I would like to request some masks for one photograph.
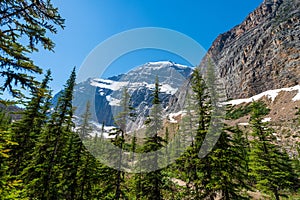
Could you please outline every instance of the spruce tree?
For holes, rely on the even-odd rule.
[[[57,199],[62,198],[62,191],[60,183],[60,178],[65,170],[61,168],[64,162],[64,155],[66,154],[68,141],[72,133],[74,126],[73,121],[72,123],[73,111],[72,104],[73,90],[75,83],[75,68],[74,68],[66,84],[62,94],[57,103],[47,123],[43,129],[38,139],[38,142],[32,154],[32,158],[27,168],[24,169],[23,173],[24,181],[26,184],[29,194],[28,194],[30,198],[47,199]]]
[[[86,109],[84,113],[80,118],[79,122],[76,128],[76,132],[72,132],[68,140],[67,145],[67,150],[64,156],[64,162],[62,165],[64,171],[63,175],[59,184],[63,186],[63,198],[72,200],[75,199],[92,199],[97,197],[97,191],[98,187],[101,187],[101,183],[100,178],[104,178],[101,174],[101,165],[90,153],[85,147],[83,142],[91,141],[91,133],[94,131],[90,124],[90,105],[87,101]]]
[[[133,133],[131,141],[131,155],[132,153],[131,159],[133,163],[135,159],[135,154],[137,150],[137,142],[136,131],[133,131]]]
[[[208,185],[207,186],[211,192],[210,197],[216,197],[218,193],[222,197],[220,198],[226,200],[237,199],[248,199],[246,194],[242,194],[244,190],[249,188],[246,185],[247,176],[246,165],[245,161],[246,157],[243,144],[245,144],[241,131],[237,128],[224,125],[219,139],[213,149],[207,157],[211,160],[210,167],[211,177],[208,181]]]
[[[22,120],[18,121],[13,124],[14,142],[18,143],[18,146],[14,147],[11,153],[13,156],[14,161],[12,163],[11,170],[14,175],[18,175],[22,171],[24,167],[30,159],[31,155],[41,131],[42,127],[47,119],[47,113],[46,113],[49,109],[48,101],[51,97],[50,92],[48,85],[51,78],[51,73],[49,69],[45,75],[45,77],[42,82],[37,89],[32,92],[32,98],[28,101],[25,109],[22,113]]]
[[[85,151],[84,150],[84,146],[81,140],[82,139],[84,140],[88,138],[91,131],[91,127],[89,126],[90,114],[89,112],[90,106],[89,102],[87,102],[86,109],[84,113],[81,117],[80,124],[77,128],[77,134],[72,131],[67,143],[67,150],[65,153],[64,158],[65,162],[63,163],[63,167],[65,170],[60,184],[64,185],[64,192],[65,199],[77,199],[78,196],[77,191],[79,191],[78,182],[79,177],[77,176],[79,169],[83,164],[82,162],[84,155]]]
[[[208,130],[210,119],[210,115],[211,109],[209,95],[207,86],[199,69],[195,69],[192,75],[191,81],[191,85],[192,91],[191,98],[187,98],[188,107],[187,112],[187,116],[182,120],[188,125],[192,126],[191,133],[193,133],[189,136],[192,141],[191,146],[187,148],[183,155],[177,160],[177,165],[180,171],[182,177],[186,183],[187,194],[191,198],[200,199],[206,197],[206,195],[210,194],[210,190],[206,185],[208,184],[211,177],[210,164],[210,159],[207,157],[200,160],[198,153],[204,140],[206,134]],[[193,108],[189,106],[193,104]]]
[[[117,127],[111,134],[111,135],[115,135],[115,137],[112,141],[113,144],[117,147],[118,147],[118,152],[116,152],[116,162],[115,164],[116,168],[114,171],[115,179],[114,184],[115,182],[115,195],[114,199],[125,199],[127,198],[125,194],[124,187],[125,177],[124,167],[126,167],[123,163],[123,150],[125,146],[125,134],[127,134],[127,130],[128,128],[127,126],[130,119],[130,96],[126,87],[124,87],[120,104],[121,109],[120,111],[115,118],[115,122],[117,126]]]
[[[24,89],[25,88],[30,88],[34,90],[38,87],[34,78],[31,74],[41,73],[42,71],[30,58],[30,54],[38,51],[39,46],[47,50],[53,51],[55,45],[49,37],[49,33],[56,34],[58,27],[63,28],[64,26],[64,20],[59,14],[57,8],[52,5],[51,1],[46,0],[34,1],[16,1],[4,0],[0,2],[0,61],[1,65],[0,70],[1,75],[4,79],[0,87],[1,92],[7,89],[13,94],[17,96],[21,93],[14,87],[17,85]]]
[[[141,192],[142,198],[153,200],[158,200],[163,199],[162,193],[163,187],[163,176],[162,171],[159,167],[159,156],[158,150],[162,148],[165,141],[159,134],[162,129],[162,109],[160,99],[159,97],[160,89],[158,77],[156,77],[155,86],[153,94],[152,107],[150,112],[150,116],[148,118],[146,122],[146,135],[147,137],[142,148],[143,153],[147,153],[152,152],[152,154],[147,158],[141,160],[148,166],[147,170],[151,171],[141,175],[142,176],[140,182],[138,182]]]
[[[262,191],[272,194],[274,199],[279,200],[281,196],[285,196],[282,192],[286,189],[288,189],[295,184],[295,180],[290,158],[284,150],[274,143],[274,138],[271,134],[275,131],[268,127],[268,122],[262,122],[263,118],[270,111],[266,107],[264,103],[260,102],[253,102],[251,116],[250,120],[252,131],[253,140],[251,142],[250,160],[249,164],[250,172],[250,176],[254,177],[256,182],[256,187]]]

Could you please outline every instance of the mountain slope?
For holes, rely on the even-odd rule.
[[[234,99],[247,98],[263,92],[269,90],[291,87],[300,84],[300,5],[299,1],[289,0],[265,0],[260,6],[247,16],[243,22],[225,33],[218,36],[199,65],[200,69],[205,72],[210,62],[215,66],[215,73],[223,88],[222,94],[225,94],[227,99]],[[174,105],[168,112],[177,112],[183,108],[185,99],[187,92],[190,88],[189,79],[177,93],[176,97],[170,99],[170,104]]]
[[[141,128],[144,124],[145,118],[149,115],[149,111],[152,105],[151,103],[153,98],[152,95],[156,76],[157,76],[161,85],[161,91],[160,98],[164,109],[167,106],[170,98],[175,95],[177,91],[191,74],[192,70],[190,67],[185,66],[168,61],[163,61],[159,62],[149,62],[132,70],[127,73],[105,79],[97,78],[89,79],[84,82],[77,84],[75,88],[73,104],[76,109],[75,113],[76,117],[82,115],[85,109],[86,102],[90,100],[91,106],[92,119],[101,124],[103,121],[106,126],[114,126],[114,118],[117,114],[119,110],[119,104],[121,99],[123,88],[126,87],[131,96],[132,106],[134,107],[137,114],[137,120],[133,123],[129,124],[130,129],[135,128]]]
[[[205,67],[209,57],[216,63],[218,76],[223,79],[226,90],[227,98],[246,98],[267,90],[288,87],[300,84],[300,39],[299,35],[300,31],[300,10],[299,3],[293,0],[266,0],[239,25],[227,32],[221,35],[214,41],[205,58],[200,65],[200,67]]]

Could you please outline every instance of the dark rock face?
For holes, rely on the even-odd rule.
[[[239,25],[227,32],[217,37],[200,65],[201,69],[206,67],[208,58],[214,61],[217,67],[217,74],[222,80],[225,87],[227,98],[244,98],[252,96],[267,90],[293,86],[300,83],[300,12],[299,1],[291,0],[266,0]]]

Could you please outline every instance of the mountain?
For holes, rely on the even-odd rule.
[[[2,100],[1,98],[0,101],[0,111],[3,111],[9,115],[13,121],[20,120],[22,118],[22,114],[21,114],[23,110],[23,109],[17,106],[13,105],[6,105],[1,102]]]
[[[200,68],[204,73],[211,62],[215,67],[215,73],[223,88],[226,99],[230,101],[234,108],[241,108],[245,110],[251,101],[256,100],[263,100],[271,110],[270,114],[265,119],[269,120],[276,135],[278,143],[282,144],[286,149],[295,149],[294,146],[300,136],[300,132],[299,127],[296,122],[296,113],[300,107],[300,100],[299,96],[300,88],[300,2],[293,0],[265,0],[260,6],[247,16],[243,22],[230,30],[218,36],[199,65]],[[174,105],[169,111],[171,116],[179,113],[183,108],[187,91],[190,90],[190,80],[188,79],[174,97],[170,99],[170,105]],[[249,115],[245,114],[240,119],[230,122],[232,125],[237,124],[244,125],[249,122]]]
[[[265,0],[260,6],[247,16],[243,22],[230,30],[218,36],[199,65],[199,68],[204,71],[211,61],[215,66],[216,75],[223,85],[225,94],[228,99],[232,99],[247,98],[263,92],[269,90],[291,87],[300,84],[300,24],[300,5],[299,1],[291,0]],[[184,103],[185,96],[189,86],[189,82],[186,82],[182,90],[178,91],[177,98],[169,100],[174,106],[173,111],[177,111],[181,109]]]
[[[294,86],[300,84],[300,36],[300,10],[299,1],[291,0],[265,0],[259,7],[246,17],[242,23],[229,31],[218,36],[216,40],[214,41],[205,58],[200,65],[200,67],[206,67],[208,58],[211,58],[215,63],[217,67],[218,76],[222,79],[225,86],[226,93],[228,98],[246,98],[268,90]]]
[[[137,120],[133,123],[129,123],[129,129],[143,127],[145,119],[149,114],[149,110],[152,106],[153,92],[156,75],[159,80],[161,91],[160,97],[164,110],[168,105],[169,99],[175,96],[177,91],[191,74],[192,70],[190,67],[174,63],[170,61],[163,61],[159,62],[149,62],[134,69],[125,74],[121,74],[116,76],[105,79],[99,78],[92,78],[80,83],[75,86],[73,105],[76,108],[75,113],[76,116],[80,116],[84,113],[87,100],[91,103],[92,120],[101,124],[104,122],[105,126],[114,126],[114,118],[117,114],[120,107],[119,105],[124,87],[126,87],[131,97],[132,106],[134,107],[137,114]],[[53,104],[58,101],[59,93],[53,98]]]

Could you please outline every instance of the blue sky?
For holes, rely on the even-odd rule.
[[[262,3],[262,0],[231,0],[227,1],[221,0],[210,1],[192,0],[175,0],[171,1],[163,0],[90,0],[86,1],[80,0],[66,0],[62,1],[56,0],[52,1],[59,9],[62,17],[66,19],[66,28],[59,31],[57,35],[51,37],[56,44],[55,52],[53,53],[42,50],[32,56],[36,63],[44,69],[51,68],[54,80],[51,85],[55,93],[62,88],[72,69],[75,65],[78,70],[86,57],[97,45],[115,34],[134,28],[149,27],[159,27],[166,28],[181,32],[194,39],[207,50],[218,35],[227,31],[244,20],[249,13]],[[186,64],[184,59],[166,52],[148,49],[143,52],[133,52],[121,57],[120,59],[113,63],[106,74],[108,76],[125,72],[131,68],[149,61],[168,60],[172,60],[179,63]]]

